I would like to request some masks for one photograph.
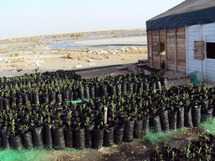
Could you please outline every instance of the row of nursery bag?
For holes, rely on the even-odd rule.
[[[10,78],[6,77],[0,79],[1,84],[0,93],[0,109],[4,108],[23,104],[25,105],[29,102],[33,104],[41,103],[39,104],[48,103],[55,101],[61,103],[64,101],[69,101],[81,99],[91,99],[121,94],[125,94],[140,93],[146,90],[153,89],[160,89],[163,87],[167,87],[167,79],[152,75],[136,74],[131,74],[115,76],[110,76],[91,78],[83,78],[72,72],[57,71],[55,76],[54,72],[50,73],[49,72],[43,73],[37,73],[29,75],[25,75],[21,77]]]
[[[152,90],[145,91],[139,94],[134,93],[129,95],[128,94],[124,95],[120,94],[89,100],[91,101],[84,101],[74,104],[68,101],[64,101],[62,104],[54,101],[47,104],[30,104],[14,106],[13,107],[0,110],[0,128],[6,135],[1,135],[6,137],[13,135],[8,138],[15,138],[29,132],[34,136],[39,137],[33,134],[35,129],[41,131],[45,125],[57,128],[55,129],[65,128],[74,130],[77,129],[81,129],[87,125],[95,126],[95,128],[100,129],[107,128],[103,126],[104,114],[104,108],[108,108],[107,119],[107,123],[108,127],[117,125],[119,121],[125,122],[126,121],[132,122],[132,120],[143,122],[143,126],[141,126],[145,131],[147,127],[154,129],[156,131],[166,131],[170,129],[175,129],[177,128],[198,126],[201,121],[210,120],[214,116],[215,92],[214,87],[198,86],[193,87],[191,83],[188,86],[178,87],[173,86],[168,89]],[[1,139],[2,145],[4,145],[5,138]],[[132,129],[135,129],[135,125],[131,125]],[[44,140],[42,139],[43,134],[41,134],[40,140]],[[104,140],[107,135],[102,135]],[[133,134],[132,130],[128,130]],[[49,134],[53,137],[54,134]],[[57,140],[53,140],[59,141],[64,139]]]

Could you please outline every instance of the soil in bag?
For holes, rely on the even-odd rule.
[[[91,98],[90,97],[90,93],[89,86],[85,86],[84,88],[84,92],[85,96],[83,96],[87,99]]]
[[[23,145],[25,149],[32,149],[33,148],[33,144],[32,135],[31,131],[26,132],[22,133],[22,137]]]
[[[3,98],[0,98],[0,109],[3,110]]]
[[[202,121],[203,122],[208,121],[206,122],[211,123],[212,122],[214,109],[213,110],[214,106],[212,105],[210,105],[206,108],[202,108],[201,122]]]
[[[134,83],[130,82],[127,84],[127,92],[128,90],[129,94],[133,94],[133,93],[134,89],[133,91],[134,85]]]
[[[37,104],[40,100],[39,99],[39,93],[33,93],[32,96],[32,102],[33,104]]]
[[[119,123],[114,126],[114,140],[115,144],[119,145],[122,144],[123,140],[124,132],[124,123],[122,122]]]
[[[128,142],[134,141],[133,140],[134,126],[134,120],[125,120],[124,134],[123,141]]]
[[[25,105],[30,101],[29,98],[28,94],[24,93],[22,94],[23,100],[23,104]]]
[[[42,94],[41,99],[41,103],[45,103],[45,104],[49,103],[49,95],[47,94]]]
[[[67,101],[65,100],[70,101],[70,91],[68,90],[64,90],[63,93],[63,101]]]
[[[65,129],[65,141],[66,147],[71,148],[75,147],[74,146],[74,137],[73,133],[74,135],[73,130],[74,129],[67,127]]]
[[[143,120],[136,120],[134,124],[134,138],[140,139],[141,137],[142,139],[143,129]]]
[[[165,110],[161,112],[160,113],[160,119],[162,130],[163,131],[168,131],[169,129],[169,123],[168,112],[169,111]]]
[[[100,85],[96,85],[95,88],[95,97],[97,98],[101,96],[100,89]]]
[[[101,84],[101,97],[106,97],[107,95],[107,85],[103,84],[102,86]]]
[[[6,108],[6,107],[10,108],[10,99],[8,98],[3,98],[3,107]]]
[[[1,131],[1,146],[4,150],[5,149],[9,148],[9,134],[10,134],[9,130],[6,130],[6,132],[3,128]]]
[[[95,97],[95,87],[92,83],[90,86],[90,98],[94,99]]]
[[[44,139],[44,146],[49,149],[52,149],[53,148],[52,133],[52,129],[53,125],[51,124],[47,124],[45,125],[44,126],[44,136],[43,141]]]
[[[64,132],[64,126],[54,126],[52,127],[52,131],[53,145],[54,149],[58,150],[63,149],[67,146],[65,145]]]
[[[75,140],[74,138],[75,144],[75,148],[80,149],[84,149],[85,147],[85,128],[78,128],[80,127],[76,128],[74,132],[75,136]]]
[[[56,95],[56,101],[57,103],[61,103],[63,101],[62,94],[60,93]]]
[[[195,127],[199,126],[199,125],[201,121],[201,105],[194,105],[192,109],[192,116],[193,126]]]
[[[104,145],[105,147],[109,147],[113,145],[114,143],[114,128],[112,127],[105,127],[104,130]]]
[[[116,95],[116,85],[114,84],[110,84],[108,87],[108,92],[110,96],[115,95]]]
[[[85,147],[88,148],[92,148],[93,146],[93,135],[94,125],[92,124],[85,126]]]
[[[184,122],[185,120],[184,125],[187,127],[192,128],[193,127],[192,118],[192,109],[189,105],[189,107],[186,107],[184,113]]]
[[[83,99],[84,99],[84,86],[79,86],[78,91],[78,98]]]
[[[121,87],[122,85],[122,93],[124,96],[127,92],[127,83],[124,81],[122,81],[121,85],[122,83]]]
[[[94,128],[93,137],[93,147],[95,148],[99,148],[103,146],[103,142],[104,132],[104,128],[96,128],[95,130]]]
[[[51,92],[50,94],[49,92],[49,100],[50,102],[55,101],[56,101],[56,93],[55,92]]]
[[[137,83],[133,83],[133,93],[137,93],[138,91],[138,84]]]
[[[18,136],[10,136],[9,138],[10,146],[14,149],[19,150],[23,149],[23,147],[21,135],[16,135]]]
[[[149,130],[149,115],[148,115],[144,117],[143,120],[143,135],[144,135],[148,134]]]
[[[175,110],[169,110],[168,113],[169,122],[169,126],[171,130],[176,130],[177,128],[177,110],[173,109]]]
[[[184,126],[184,107],[179,107],[181,106],[177,107],[177,128],[183,128]]]
[[[153,132],[161,132],[162,130],[161,126],[160,117],[159,115],[151,115],[149,124]]]
[[[40,127],[36,127],[32,129],[32,136],[34,147],[39,148],[43,148],[43,126],[38,126]]]
[[[122,84],[120,83],[119,82],[116,86],[116,92],[118,96],[121,92],[122,95]]]

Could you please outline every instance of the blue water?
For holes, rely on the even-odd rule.
[[[148,44],[138,45],[139,44],[135,45],[127,45],[119,44],[119,46],[114,45],[114,46],[109,45],[107,46],[92,46],[94,47],[88,46],[80,46],[68,45],[74,42],[89,40],[98,40],[107,39],[111,39],[114,37],[103,37],[101,38],[93,38],[78,40],[71,40],[55,41],[48,41],[46,42],[53,43],[52,45],[48,45],[48,48],[52,49],[63,48],[92,48],[109,49],[119,49],[125,47],[140,47],[145,46]],[[129,36],[120,36],[123,37],[133,37],[133,35]],[[121,37],[117,37],[115,38],[119,38]],[[143,36],[142,34],[141,36]]]

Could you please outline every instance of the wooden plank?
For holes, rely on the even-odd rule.
[[[148,31],[147,34],[147,45],[148,43],[147,47],[148,53],[148,58],[149,62],[148,65],[152,64],[151,63],[151,57],[150,46],[151,42],[150,31]]]
[[[151,54],[152,60],[151,63],[152,61],[151,65],[153,66],[153,39],[152,30],[151,33]]]
[[[158,46],[159,50],[158,48],[159,56],[159,68],[161,65],[161,59],[160,46],[160,34],[159,30],[157,30],[158,36],[158,43],[159,45]]]
[[[165,56],[165,60],[166,66],[165,64],[165,69],[168,69],[168,64],[167,60],[168,58],[167,45],[167,30],[165,28],[165,52],[166,52]]]
[[[175,73],[179,72],[178,71],[178,66],[177,53],[177,35],[176,28],[174,29],[175,35]]]

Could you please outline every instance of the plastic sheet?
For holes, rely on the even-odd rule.
[[[124,132],[124,123],[120,123],[116,125],[115,124],[114,131],[114,140],[115,144],[120,145],[118,144],[122,144],[123,140]]]
[[[10,144],[12,148],[18,150],[22,150],[23,148],[22,140],[21,135],[18,135],[14,137],[10,137],[9,140]]]
[[[194,105],[192,109],[192,116],[193,126],[196,127],[200,124],[201,120],[201,105]]]
[[[114,143],[114,128],[112,127],[106,127],[108,128],[104,128],[104,145],[105,147],[109,147],[113,145]]]
[[[53,125],[51,124],[48,124],[44,125],[44,146],[47,148],[52,149],[53,148],[52,133],[52,129]]]
[[[122,93],[122,84],[120,83],[116,85],[116,92],[117,94]]]
[[[32,136],[34,147],[41,148],[43,147],[43,126],[38,126],[40,127],[37,127],[33,129],[32,130]]]
[[[40,101],[39,98],[39,93],[33,93],[32,97],[32,101],[34,105],[35,104]]]
[[[126,122],[125,120],[124,134],[123,141],[128,142],[134,141],[133,140],[134,126],[134,121],[132,120],[127,120]]]
[[[63,90],[63,101],[68,100],[66,101],[70,101],[70,91],[69,90],[65,90],[64,92]]]
[[[95,97],[97,98],[101,96],[100,93],[100,86],[99,85],[97,86],[96,84],[95,89]]]
[[[41,100],[41,102],[46,104],[49,103],[49,95],[47,94],[43,94]]]
[[[11,133],[7,130],[6,132],[3,128],[1,131],[1,146],[4,150],[5,149],[9,148],[9,133]]]
[[[90,93],[89,86],[84,86],[84,97],[87,99],[91,98],[90,97]]]
[[[127,92],[127,84],[124,80],[122,83],[122,93],[125,95]]]
[[[108,85],[105,84],[101,85],[100,89],[101,87],[101,93],[100,91],[101,97],[103,97],[107,96],[107,86]]]
[[[24,148],[28,149],[32,149],[33,147],[33,143],[31,131],[27,132],[26,132],[22,134],[22,139]]]
[[[94,99],[95,97],[95,86],[94,85],[90,85],[90,98]]]
[[[71,148],[73,148],[74,143],[73,138],[74,140],[74,135],[72,134],[74,134],[72,129],[70,128],[65,128],[65,141],[66,147]]]
[[[172,130],[176,130],[177,128],[177,111],[175,110],[173,111],[168,111],[169,125],[170,129]]]
[[[157,115],[155,116],[151,116],[150,121],[150,126],[151,126],[153,131],[156,132],[161,132],[162,130],[161,126],[160,117],[161,116]]]
[[[169,129],[169,124],[168,111],[166,110],[161,112],[160,113],[160,119],[162,130],[163,131],[168,131]]]
[[[59,127],[52,126],[54,127],[52,127],[52,131],[53,145],[54,149],[58,150],[63,149],[66,147],[65,143],[64,132],[64,128],[63,126]]]
[[[142,138],[143,130],[143,120],[136,120],[134,124],[134,138],[141,139]]]
[[[186,107],[185,110],[184,116],[185,122],[184,122],[186,127],[192,128],[193,127],[192,118],[192,111],[191,107]]]
[[[75,143],[75,147],[79,149],[84,149],[85,147],[85,128],[82,128],[74,131],[75,135],[75,140],[74,138]]]
[[[94,133],[93,140],[93,147],[95,148],[99,148],[103,146],[103,141],[104,133],[104,129],[103,128],[101,129],[94,129],[93,135]]]
[[[94,125],[92,124],[85,127],[85,147],[88,148],[92,148],[93,146],[93,135]]]
[[[177,110],[177,128],[183,128],[184,126],[184,107],[178,107]]]
[[[209,123],[212,122],[213,117],[214,107],[213,105],[209,105],[208,108],[202,108],[201,119],[202,122],[208,121]]]
[[[148,115],[144,117],[143,120],[143,134],[146,135],[149,131],[149,115]]]
[[[78,91],[78,96],[80,99],[84,99],[84,86],[79,86]]]
[[[61,103],[63,101],[62,94],[60,93],[56,95],[56,101],[57,103]]]

